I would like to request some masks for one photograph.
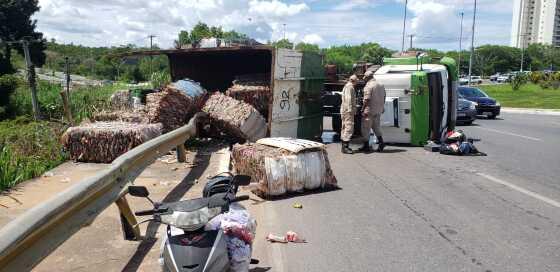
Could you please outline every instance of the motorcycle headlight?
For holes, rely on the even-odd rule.
[[[207,208],[209,207],[204,207],[198,210],[189,212],[179,211],[173,211],[173,213],[167,214],[162,214],[160,217],[162,223],[166,224],[188,231],[193,231],[203,227],[207,223],[213,218],[220,214],[222,210],[221,207]]]
[[[471,110],[475,110],[476,108],[477,105],[478,107],[478,103],[474,102],[470,104],[469,109]]]

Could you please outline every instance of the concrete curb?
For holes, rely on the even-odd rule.
[[[527,114],[541,115],[545,115],[560,116],[560,110],[554,109],[540,109],[520,108],[503,108],[502,107],[501,112],[506,113]]]

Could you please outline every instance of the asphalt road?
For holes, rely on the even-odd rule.
[[[260,214],[259,236],[252,255],[262,260],[255,271],[560,271],[560,136],[560,116],[504,114],[497,120],[477,120],[473,126],[462,127],[469,137],[482,139],[474,144],[489,155],[485,157],[456,157],[427,152],[420,148],[402,147],[388,147],[386,153],[341,155],[339,144],[328,144],[329,157],[342,190],[298,196],[254,205]],[[289,230],[296,231],[309,241],[305,244],[269,244],[261,237],[269,232],[281,234]],[[293,203],[302,203],[303,209],[293,209]]]

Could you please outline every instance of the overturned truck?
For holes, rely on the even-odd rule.
[[[457,95],[457,70],[455,61],[450,58],[443,58],[439,60],[435,60],[428,57],[413,57],[389,58],[384,59],[384,65],[377,69],[375,73],[376,80],[384,85],[386,89],[385,111],[381,120],[385,141],[389,143],[406,144],[421,146],[430,141],[439,142],[444,133],[455,128],[456,121]],[[325,116],[331,116],[333,121],[333,128],[336,132],[340,132],[340,98],[336,99],[345,82],[336,80],[335,82],[326,82],[325,87],[326,94],[322,99],[327,102],[324,109]],[[360,134],[359,123],[361,115],[358,111],[356,118],[356,124],[355,134]],[[361,82],[357,87],[359,95],[366,82]]]

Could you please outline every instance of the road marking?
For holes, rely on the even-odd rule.
[[[542,141],[540,142],[544,141],[541,139],[528,136],[517,134],[505,131],[498,130],[489,128],[481,127],[477,127],[477,128],[494,132],[506,135],[514,136],[530,140],[537,141]]]
[[[481,173],[477,173],[477,175],[481,176],[489,180],[494,182],[508,187],[512,189],[532,197],[538,200],[542,201],[555,207],[560,208],[560,202],[554,200],[534,192],[521,187],[502,180],[486,174]]]

